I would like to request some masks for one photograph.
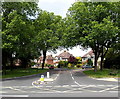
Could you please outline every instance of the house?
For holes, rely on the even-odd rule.
[[[94,66],[94,62],[95,56],[93,52],[93,50],[90,51],[84,55],[82,57],[82,63],[86,62],[88,59],[91,59],[93,63],[93,67]],[[99,63],[101,59],[101,58],[99,56],[98,61]],[[99,65],[98,63],[97,65]]]
[[[48,64],[54,65],[54,61],[53,63],[54,60],[54,56],[53,58],[52,55],[48,55],[46,58],[46,59],[45,63]]]
[[[68,61],[69,57],[72,56],[73,56],[73,55],[66,51],[63,52],[57,56],[55,58],[59,61]]]
[[[73,58],[73,55],[66,51],[65,51],[61,53],[57,56],[55,56],[54,63],[55,65],[59,65],[57,64],[61,61],[68,61],[69,57],[71,57],[72,56]]]
[[[60,61],[68,61],[69,57],[73,57],[73,55],[66,51],[63,52],[59,54],[59,55],[54,57],[51,55],[46,56],[45,64],[49,64],[57,66]],[[43,63],[43,57],[41,55],[38,60],[38,63],[41,63],[39,64]]]
[[[84,55],[82,57],[82,62],[84,62],[88,60],[89,59],[91,59],[94,63],[94,54],[92,49],[91,51],[90,51]]]
[[[54,57],[51,56],[53,55],[49,55],[47,56],[46,57],[45,64],[46,64],[54,65],[54,61],[53,63]],[[38,63],[43,63],[43,57],[41,55],[38,60]]]

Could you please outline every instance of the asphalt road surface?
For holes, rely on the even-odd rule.
[[[50,73],[50,77],[54,79],[54,81],[45,83],[46,84],[32,86],[32,82],[37,80],[39,79],[41,75],[39,75],[35,77],[25,78],[13,80],[1,81],[2,85],[1,87],[2,89],[0,93],[2,93],[2,97],[118,97],[118,81],[108,81],[98,80],[91,78],[87,76],[82,72],[84,70],[73,70],[61,69],[57,69],[55,70],[51,70]]]

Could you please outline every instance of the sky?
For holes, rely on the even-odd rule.
[[[38,3],[39,8],[42,8],[40,9],[45,10],[49,12],[54,12],[55,15],[59,15],[63,17],[63,19],[66,15],[67,11],[75,1],[76,0],[39,0],[39,5]],[[68,52],[69,52],[75,56],[82,56],[91,50],[90,47],[88,50],[84,50],[80,49],[80,48],[78,45],[77,47],[73,47],[73,48],[68,50]],[[47,55],[51,55],[55,56],[60,54],[61,53],[65,50],[67,49],[62,50],[62,51],[58,49],[56,54],[52,52],[47,52]]]

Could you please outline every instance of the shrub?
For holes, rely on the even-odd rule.
[[[74,65],[75,69],[77,66],[78,65]]]
[[[68,65],[68,68],[72,67],[72,64],[70,62]]]
[[[113,70],[115,71],[111,71],[109,74],[109,75],[116,76],[118,72],[119,71]]]
[[[74,56],[70,56],[68,60],[69,63],[71,63],[75,64],[77,61],[77,60]]]
[[[34,62],[31,62],[30,65],[33,66],[37,63]]]
[[[79,68],[82,66],[79,64],[76,65],[78,69]]]
[[[87,64],[92,66],[93,64],[92,60],[90,59],[89,58]]]
[[[68,63],[68,61],[60,61],[58,65],[59,67],[63,66],[61,67],[67,67]]]

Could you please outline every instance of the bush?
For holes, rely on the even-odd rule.
[[[75,69],[77,66],[78,65],[74,65]]]
[[[68,63],[68,61],[60,61],[58,65],[58,67],[67,67]]]
[[[109,75],[116,76],[118,72],[116,71],[111,71],[109,74]]]
[[[81,64],[78,64],[76,65],[78,69],[79,68],[81,67]]]
[[[88,63],[87,64],[92,66],[93,64],[92,60],[90,59],[88,59]]]
[[[118,72],[117,70],[111,70],[109,74],[109,75],[116,76]]]
[[[48,64],[46,65],[49,67],[53,66],[54,65]]]
[[[33,66],[37,63],[34,62],[31,62],[30,65]]]
[[[71,68],[72,66],[72,64],[70,62],[68,65],[68,68]]]

